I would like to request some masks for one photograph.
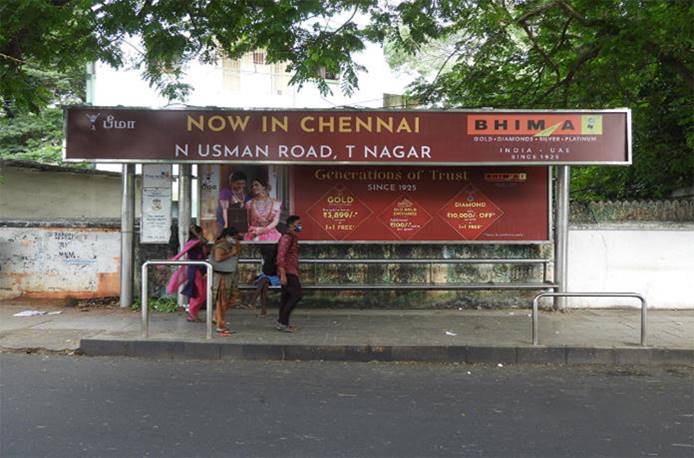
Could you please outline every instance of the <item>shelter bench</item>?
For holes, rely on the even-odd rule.
[[[301,264],[364,265],[374,264],[379,265],[408,264],[432,265],[459,264],[506,264],[529,265],[543,265],[543,282],[492,282],[470,283],[418,283],[396,284],[372,284],[360,283],[326,284],[314,283],[301,285],[304,290],[338,290],[347,291],[370,290],[506,290],[557,290],[558,284],[547,280],[547,265],[553,262],[548,259],[511,258],[445,259],[408,259],[394,258],[372,259],[326,259],[311,258],[299,260]],[[263,264],[261,259],[242,258],[238,261],[242,264]],[[253,284],[243,284],[238,287],[245,290],[256,288]],[[270,289],[279,289],[279,286],[274,286]]]

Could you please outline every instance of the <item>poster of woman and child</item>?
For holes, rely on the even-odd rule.
[[[281,202],[271,196],[266,169],[262,167],[246,167],[242,170],[223,165],[201,165],[198,170],[201,183],[200,203],[201,225],[191,225],[187,242],[182,249],[173,259],[207,260],[212,263],[214,272],[213,293],[216,308],[214,319],[217,330],[222,336],[231,335],[223,314],[230,308],[238,306],[253,310],[260,298],[261,316],[267,316],[267,299],[269,287],[281,285],[276,264],[277,244],[283,233],[287,233],[287,225],[280,222],[282,207]],[[198,315],[205,305],[206,297],[205,268],[193,266],[182,266],[172,276],[167,286],[167,292],[172,295],[179,291],[188,298],[188,309],[187,320],[191,322],[201,321]],[[246,302],[242,302],[238,287],[238,262],[242,241],[257,242],[263,259],[262,267],[255,280],[256,288]],[[293,332],[291,326],[278,323],[278,330]]]

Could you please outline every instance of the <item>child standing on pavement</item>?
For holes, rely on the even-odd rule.
[[[213,297],[216,307],[215,315],[216,329],[222,336],[230,336],[231,332],[228,328],[224,318],[225,312],[239,300],[238,287],[238,262],[240,251],[240,243],[241,237],[234,227],[224,229],[212,248],[209,260],[213,267]]]

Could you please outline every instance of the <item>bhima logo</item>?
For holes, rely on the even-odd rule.
[[[593,114],[581,115],[572,114],[562,115],[530,115],[526,114],[520,115],[507,114],[481,115],[469,114],[467,124],[467,132],[471,135],[529,135],[543,137],[569,135],[602,135],[603,120],[602,115]]]

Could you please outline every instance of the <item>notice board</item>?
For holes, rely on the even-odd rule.
[[[142,197],[141,230],[140,239],[141,243],[167,244],[170,240],[171,234],[172,169],[172,165],[162,164],[144,164],[142,170],[143,181],[142,186]]]

